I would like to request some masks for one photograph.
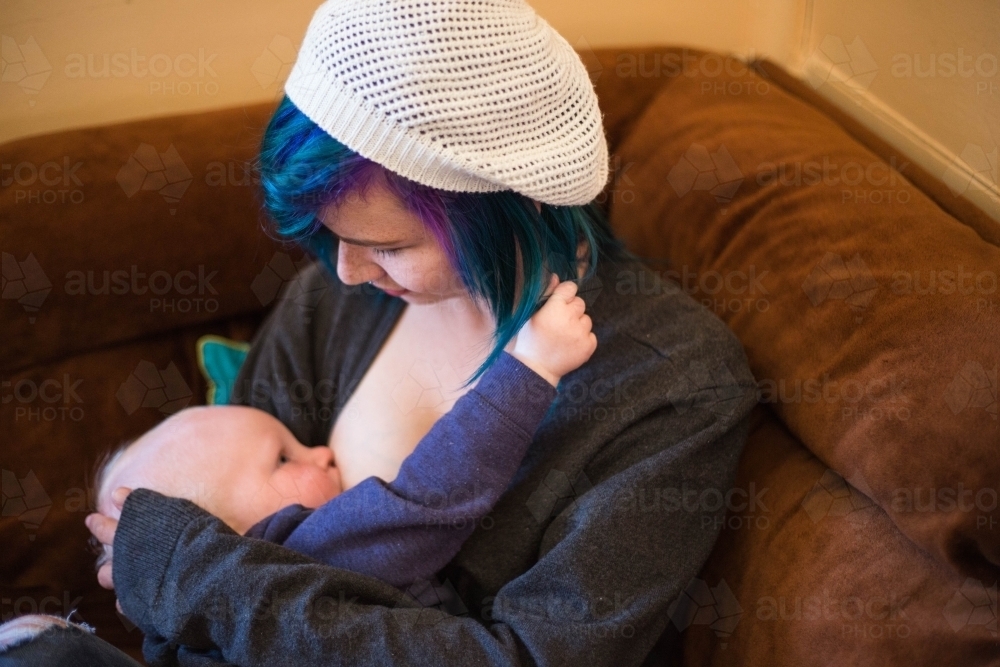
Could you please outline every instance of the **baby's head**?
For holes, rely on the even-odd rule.
[[[176,413],[134,441],[126,443],[105,460],[96,475],[97,511],[117,519],[120,513],[111,501],[111,492],[118,487],[147,488],[169,496],[188,499],[218,517],[241,535],[262,519],[285,507],[296,503],[311,508],[318,507],[341,492],[339,472],[333,465],[332,451],[327,446],[307,447],[302,445],[282,423],[264,411],[244,406],[219,405],[187,408]]]

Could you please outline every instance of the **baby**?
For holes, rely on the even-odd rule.
[[[438,421],[404,461],[392,483],[372,476],[343,492],[330,447],[304,447],[281,422],[262,410],[243,406],[207,406],[184,409],[111,455],[96,477],[98,512],[117,519],[120,513],[110,496],[117,487],[146,488],[168,495],[188,499],[221,519],[237,533],[281,544],[327,564],[374,576],[404,590],[430,578],[452,560],[481,518],[490,511],[513,478],[538,426],[549,409],[560,378],[589,360],[597,342],[574,282],[568,281],[556,285],[547,301],[519,331],[512,353],[504,352],[475,385]],[[107,546],[101,564],[112,556]]]

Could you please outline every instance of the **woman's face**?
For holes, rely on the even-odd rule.
[[[398,296],[411,303],[430,303],[468,295],[459,276],[452,268],[443,249],[416,214],[409,211],[401,201],[386,188],[381,178],[376,178],[363,199],[356,192],[349,195],[337,207],[327,206],[322,212],[321,221],[339,240],[337,270],[340,280],[347,285],[356,285],[368,282],[394,296]]]

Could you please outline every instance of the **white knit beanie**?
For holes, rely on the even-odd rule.
[[[284,90],[299,110],[348,148],[396,173],[424,185],[450,191],[475,192],[515,191],[543,203],[566,206],[587,204],[601,192],[608,178],[608,150],[594,88],[579,56],[568,42],[522,0],[328,0],[315,11]]]

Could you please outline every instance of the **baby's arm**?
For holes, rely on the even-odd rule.
[[[314,511],[291,505],[253,527],[246,535],[276,542],[325,563],[376,577],[402,588],[428,579],[452,560],[475,527],[490,510],[509,485],[537,429],[556,395],[555,387],[562,375],[583,364],[597,347],[582,300],[575,296],[575,283],[565,282],[554,289],[552,297],[520,331],[513,355],[504,351],[475,387],[457,400],[453,409],[439,419],[404,462],[392,483],[371,476]]]
[[[505,351],[473,388],[457,400],[453,408],[439,419],[402,464],[392,483],[371,476],[314,511],[291,505],[253,527],[246,535],[276,542],[324,563],[371,575],[402,588],[427,579],[446,565],[508,486],[557,392],[553,384]]]

